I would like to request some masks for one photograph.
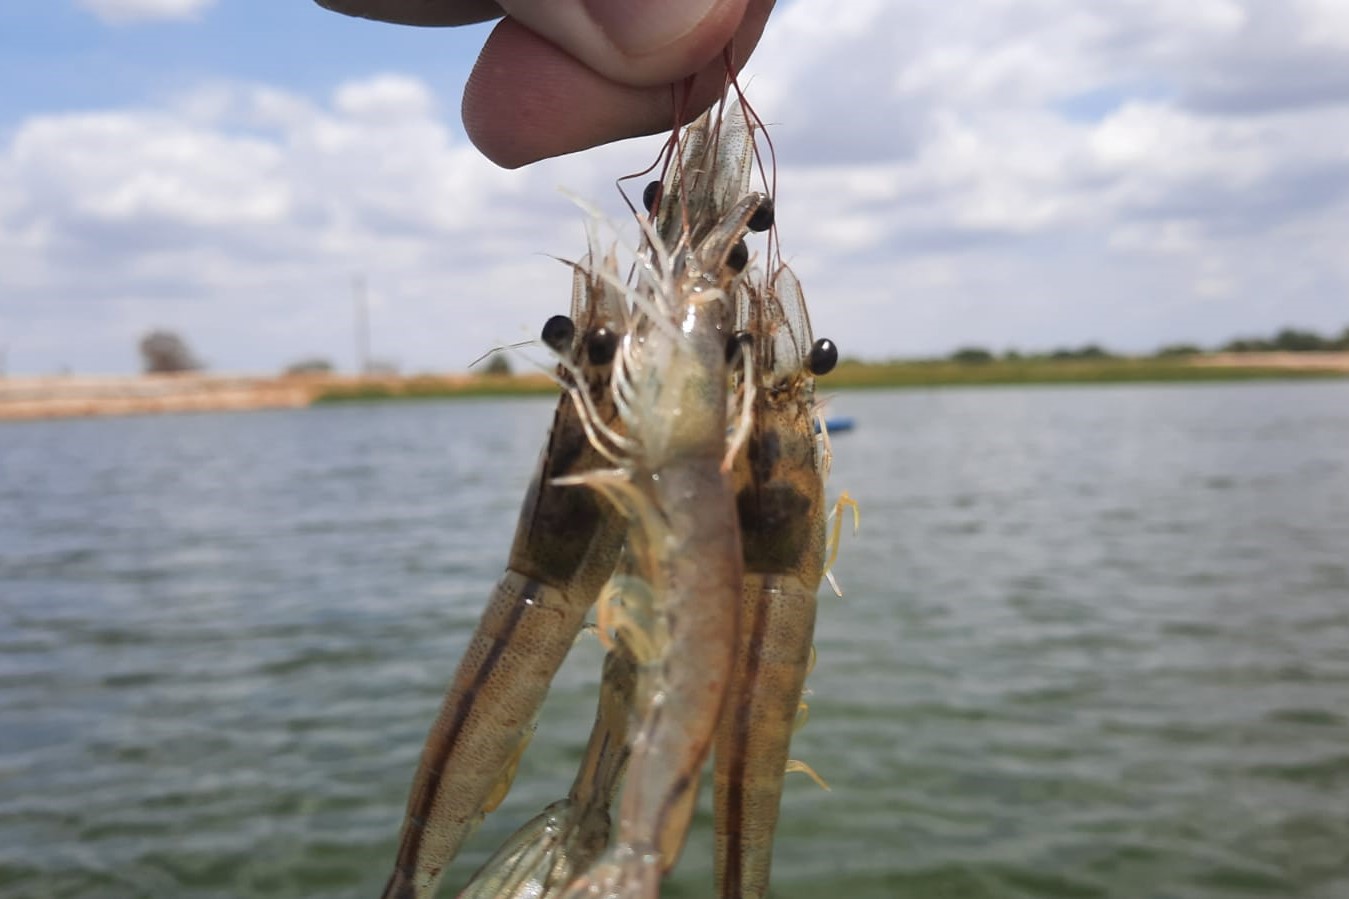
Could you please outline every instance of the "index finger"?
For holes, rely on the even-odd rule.
[[[744,16],[732,34],[719,37],[709,61],[654,86],[635,86],[608,78],[563,49],[509,18],[498,24],[487,41],[465,88],[462,113],[466,131],[482,153],[500,166],[511,168],[620,139],[664,131],[693,119],[722,95],[729,74],[739,71],[758,42],[774,0],[749,0]],[[677,96],[670,83],[697,72],[687,96]],[[730,72],[719,50],[730,44]],[[684,116],[676,123],[676,98]]]

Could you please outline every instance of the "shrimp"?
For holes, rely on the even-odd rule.
[[[595,723],[579,771],[566,798],[554,802],[514,834],[480,869],[460,894],[458,899],[534,899],[554,895],[591,864],[608,843],[611,822],[609,812],[629,756],[627,737],[637,681],[636,661],[630,650],[619,642],[605,656]]]
[[[821,453],[813,427],[815,377],[832,369],[836,354],[830,341],[813,341],[799,281],[787,265],[780,265],[767,285],[747,285],[741,293],[740,322],[751,336],[759,384],[755,396],[752,432],[735,468],[738,514],[746,570],[742,595],[742,628],[725,711],[718,725],[714,771],[715,862],[718,895],[725,897],[762,897],[767,894],[773,841],[790,742],[811,660],[817,591],[823,575],[826,555],[826,517]]]
[[[658,652],[648,637],[661,629],[648,585],[634,570],[628,553],[606,592],[599,605],[602,636],[613,630],[612,648],[605,661],[597,716],[583,762],[567,798],[552,804],[513,835],[482,868],[460,895],[461,899],[498,899],[551,896],[570,882],[573,873],[586,869],[606,844],[610,825],[609,809],[629,754],[626,739],[635,686],[637,657],[649,664]],[[748,191],[752,151],[751,134],[739,104],[731,104],[724,114],[712,109],[684,130],[679,164],[667,166],[666,179],[648,184],[643,200],[653,218],[652,229],[663,242],[677,243],[687,227],[687,241],[696,241],[707,235]],[[732,247],[725,264],[727,277],[741,273],[748,255],[741,242]],[[637,643],[637,652],[627,644],[629,638]]]
[[[764,198],[755,192],[744,197],[695,245],[684,232],[671,249],[648,224],[652,258],[639,269],[639,285],[631,293],[637,313],[615,364],[612,391],[628,440],[619,468],[566,480],[591,486],[625,506],[631,517],[628,548],[659,606],[652,634],[634,634],[629,642],[650,643],[658,652],[640,666],[637,703],[642,712],[631,741],[631,756],[620,799],[617,831],[608,851],[564,892],[565,899],[652,899],[658,895],[660,879],[679,856],[691,817],[699,779],[722,708],[738,635],[742,561],[727,454],[728,390],[727,341],[733,314],[728,294],[734,274],[726,262]]]
[[[617,265],[612,259],[600,260],[593,246],[588,260],[574,267],[572,315],[549,318],[541,337],[559,355],[559,378],[565,386],[535,475],[524,501],[505,572],[497,583],[430,730],[410,792],[394,869],[381,895],[386,899],[422,899],[433,895],[444,870],[477,824],[505,795],[551,681],[572,644],[597,593],[614,568],[627,526],[621,511],[599,496],[558,485],[558,478],[607,465],[590,438],[592,427],[620,427],[608,383],[625,315],[620,292],[611,285]]]

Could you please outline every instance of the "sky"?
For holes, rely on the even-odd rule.
[[[1094,343],[1133,353],[1180,341],[1211,345],[1292,325],[1336,335],[1349,324],[1349,4],[1341,0],[963,0],[781,0],[741,81],[777,148],[777,223],[784,255],[801,279],[816,334],[834,339],[843,355],[868,359],[942,355],[964,345],[1031,351]],[[553,257],[578,258],[585,249],[584,215],[564,191],[591,201],[617,220],[625,212],[613,181],[652,162],[661,139],[632,140],[506,172],[485,161],[466,139],[458,116],[462,88],[488,27],[416,29],[345,18],[306,0],[8,0],[0,8],[0,346],[9,374],[128,373],[138,369],[137,340],[150,329],[177,330],[213,371],[272,373],[302,358],[322,357],[349,371],[356,363],[352,280],[368,285],[373,356],[409,371],[460,370],[493,346],[535,337],[546,318],[568,308],[571,274]]]

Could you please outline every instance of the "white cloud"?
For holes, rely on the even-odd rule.
[[[1331,13],[1315,0],[1296,8],[1261,0],[1176,5],[1158,0],[1087,6],[1063,0],[940,5],[911,1],[869,7],[870,22],[832,25],[824,3],[796,3],[772,23],[753,67],[759,104],[776,128],[784,247],[803,253],[798,265],[823,330],[831,316],[857,333],[836,332],[841,345],[855,338],[863,353],[928,352],[971,339],[1023,347],[1092,339],[1139,350],[1178,338],[1209,340],[1290,322],[1337,330],[1349,323],[1344,262],[1334,245],[1349,238],[1349,63],[1321,55]],[[1308,248],[1307,232],[1324,227],[1327,235]],[[883,315],[896,324],[888,334],[873,325]],[[805,219],[790,225],[792,209],[810,210]],[[1298,258],[1297,274],[1283,260]]]
[[[777,11],[746,79],[750,98],[770,124],[778,155],[779,236],[810,297],[815,328],[855,356],[938,353],[969,342],[1029,349],[1095,341],[1124,349],[1147,349],[1176,340],[1215,341],[1292,324],[1339,331],[1349,319],[1349,62],[1325,50],[1342,22],[1335,3],[1213,0],[1182,6],[1159,0],[1088,6],[1067,0],[857,3],[838,16],[826,0],[800,0]],[[652,159],[658,139],[609,147],[507,173],[487,164],[445,119],[458,97],[410,75],[389,72],[339,85],[322,102],[270,85],[203,84],[157,105],[33,117],[14,124],[0,148],[0,321],[15,369],[130,368],[137,331],[157,325],[180,327],[218,367],[270,369],[313,352],[350,360],[350,276],[364,272],[372,289],[376,351],[415,367],[460,367],[498,341],[528,338],[548,315],[565,308],[570,280],[546,254],[578,255],[584,245],[581,213],[555,191],[560,185],[620,213],[611,179]]]
[[[397,74],[386,74],[342,85],[335,91],[333,105],[338,112],[363,121],[378,122],[414,121],[431,117],[434,111],[435,101],[429,88],[417,79]]]
[[[144,21],[193,19],[214,3],[214,0],[79,0],[81,6],[106,22],[117,24]]]
[[[497,342],[530,336],[548,315],[567,308],[571,277],[544,253],[575,256],[585,244],[581,216],[554,188],[563,183],[618,210],[608,175],[621,167],[611,149],[514,173],[493,167],[435,114],[436,98],[427,86],[408,76],[379,76],[340,85],[326,107],[271,87],[213,84],[157,107],[39,116],[21,123],[0,151],[0,264],[6,264],[7,291],[0,303],[0,330],[9,335],[12,364],[50,368],[72,334],[108,328],[100,353],[59,360],[86,370],[132,367],[135,334],[160,324],[180,328],[214,366],[271,370],[293,357],[318,352],[349,361],[351,276],[364,273],[376,302],[374,328],[376,353],[421,368],[460,368]]]

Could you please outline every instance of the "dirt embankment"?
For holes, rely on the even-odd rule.
[[[398,379],[362,378],[353,376],[325,375],[267,378],[222,375],[178,374],[153,376],[103,377],[76,376],[0,379],[0,420],[10,420],[206,411],[226,411],[295,408],[309,405],[321,394],[333,389],[344,389]]]
[[[1193,357],[1191,364],[1208,367],[1286,369],[1302,371],[1332,371],[1349,373],[1349,352],[1252,352],[1248,353],[1215,353]]]
[[[365,400],[552,391],[545,375],[495,377],[453,373],[404,376],[311,375],[282,377],[256,377],[200,374],[112,377],[77,376],[0,379],[0,420],[293,408],[311,405],[317,400]],[[1258,376],[1314,376],[1319,372],[1349,375],[1349,352],[1225,353],[1162,360],[1132,359],[996,362],[972,367],[953,363],[844,364],[837,375],[851,368],[852,380],[827,382],[843,386],[919,386],[943,383],[1008,383],[1194,380],[1194,368],[1205,368],[1204,380]],[[1162,361],[1169,368],[1154,371]]]

